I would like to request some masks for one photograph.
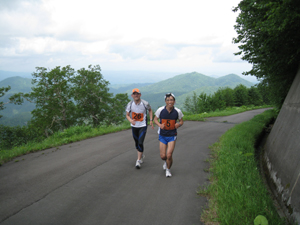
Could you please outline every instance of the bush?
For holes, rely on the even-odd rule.
[[[1,150],[5,149],[8,150],[14,147],[19,146],[25,144],[27,144],[29,141],[36,140],[38,141],[44,139],[37,133],[37,128],[26,126],[15,126],[15,127],[0,125],[0,148]]]

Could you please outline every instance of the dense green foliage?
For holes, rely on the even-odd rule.
[[[232,89],[228,87],[223,88],[219,88],[215,93],[211,95],[207,95],[206,93],[202,93],[197,97],[196,93],[191,97],[187,97],[184,104],[184,109],[188,112],[196,114],[207,112],[211,112],[216,111],[223,110],[228,107],[232,107],[237,106],[237,107],[250,105],[259,106],[265,104],[269,104],[268,98],[263,99],[259,89],[253,86],[249,88],[241,84]]]
[[[36,108],[31,112],[33,117],[32,116],[31,125],[35,127],[40,127],[44,134],[48,137],[49,132],[53,133],[53,131],[62,130],[71,126],[75,123],[76,119],[74,115],[75,108],[75,103],[72,98],[71,91],[71,86],[69,82],[71,77],[74,76],[74,70],[69,66],[61,68],[57,67],[48,72],[46,68],[40,67],[36,68],[37,72],[33,73],[33,78],[32,83],[36,85],[32,88],[32,92],[23,96],[36,104]]]
[[[43,138],[41,136],[37,135],[39,133],[37,127],[19,126],[8,126],[0,125],[0,150],[6,149],[10,149],[17,146],[27,143],[30,141],[41,141]]]
[[[212,156],[210,171],[212,175],[210,179],[211,183],[208,187],[200,188],[199,194],[209,195],[210,202],[209,210],[203,215],[202,219],[206,222],[217,221],[221,224],[244,225],[252,225],[257,216],[261,215],[267,218],[269,224],[276,225],[285,224],[278,214],[271,198],[261,178],[255,157],[255,146],[263,130],[276,116],[275,110],[268,110],[263,113],[256,116],[252,119],[235,126],[222,135],[220,141],[212,146],[213,158]]]
[[[108,86],[109,82],[104,80],[100,72],[100,66],[98,65],[94,67],[89,66],[88,71],[84,68],[78,70],[78,75],[73,77],[70,81],[73,85],[71,89],[71,93],[77,105],[75,115],[78,124],[82,124],[87,123],[89,119],[93,126],[98,126],[103,123],[108,125],[113,123],[117,124],[121,122],[123,117],[124,109],[125,105],[128,101],[128,98],[126,94],[118,94],[113,98],[113,94],[108,92],[109,90]],[[87,114],[89,117],[88,119]]]
[[[237,37],[233,39],[241,51],[235,54],[242,56],[242,59],[247,61],[253,65],[252,69],[244,74],[247,75],[253,75],[262,80],[262,85],[268,86],[271,93],[271,100],[280,108],[287,94],[299,67],[300,57],[300,1],[294,0],[264,0],[260,1],[246,0],[242,0],[234,10],[235,12],[239,12],[236,22],[235,29],[238,35]]]
[[[108,82],[103,79],[99,65],[92,67],[91,65],[86,69],[83,68],[75,72],[70,66],[62,67],[57,67],[49,71],[45,68],[41,67],[37,67],[32,80],[32,91],[28,93],[15,93],[9,99],[10,103],[21,104],[26,100],[34,103],[35,107],[31,113],[32,117],[26,126],[20,127],[1,126],[0,149],[8,149],[18,145],[27,143],[30,141],[40,140],[49,136],[56,132],[64,130],[73,126],[86,125],[90,125],[96,127],[103,125],[108,126],[113,124],[117,125],[124,121],[124,110],[125,106],[129,100],[127,94],[118,94],[115,96],[108,92]],[[7,92],[10,88],[0,88],[0,93],[3,97],[5,91]],[[0,107],[3,106],[1,102]]]
[[[184,111],[184,120],[193,121],[205,121],[207,118],[212,117],[221,117],[228,116],[232,115],[237,114],[251,110],[261,109],[266,108],[271,108],[270,105],[263,105],[259,106],[249,105],[251,106],[233,107],[227,107],[224,109],[215,111],[207,112],[196,114],[189,112]]]

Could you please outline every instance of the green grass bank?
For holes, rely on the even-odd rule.
[[[198,195],[205,195],[209,200],[209,207],[202,215],[202,219],[205,224],[210,224],[251,225],[255,224],[254,221],[257,216],[264,216],[268,221],[268,225],[282,225],[286,223],[279,216],[275,207],[272,199],[261,177],[257,162],[255,155],[257,141],[267,125],[278,115],[274,110],[268,110],[263,113],[256,116],[252,119],[235,126],[221,136],[220,141],[211,146],[210,171],[210,185],[206,187],[199,187]]]

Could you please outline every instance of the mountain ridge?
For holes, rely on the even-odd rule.
[[[31,92],[31,87],[33,86],[31,83],[32,79],[28,78],[20,77],[21,76],[17,76],[13,77],[9,77],[1,81],[0,82],[0,87],[5,87],[9,86],[12,88],[6,93],[13,93],[22,92],[24,93]]]
[[[182,74],[175,76],[171,78],[147,85],[140,86],[136,85],[135,88],[139,88],[142,93],[147,93],[151,92],[151,93],[174,92],[175,90],[178,92],[190,92],[194,90],[198,89],[202,87],[228,87],[233,88],[241,83],[247,87],[251,87],[255,84],[242,78],[237,75],[233,74],[229,74],[218,78],[214,78],[200,73],[194,72]],[[128,85],[129,88],[125,92],[131,95],[131,91],[135,86]],[[122,89],[123,91],[127,88],[123,85]],[[118,91],[117,87],[115,90]]]
[[[143,86],[131,86],[125,92],[130,96],[133,88],[139,88],[142,94],[142,97],[150,103],[153,109],[154,109],[165,104],[163,96],[167,93],[170,92],[174,93],[176,97],[176,106],[182,109],[185,100],[187,96],[192,96],[194,91],[198,95],[203,92],[209,95],[217,91],[220,87],[224,87],[235,88],[237,85],[242,84],[249,88],[255,84],[242,78],[235,74],[230,74],[220,77],[216,78],[212,77],[196,72],[190,72],[192,73],[181,74],[168,79],[151,84]],[[118,89],[114,89],[114,94],[120,93]],[[123,93],[127,89],[123,85],[122,89]]]
[[[8,71],[0,70],[0,81],[3,81],[5,79],[18,76],[26,78],[28,78],[32,77],[32,74],[28,72],[16,72]]]
[[[157,82],[148,86],[145,86],[141,88],[140,87],[141,91],[146,93],[149,92],[155,93],[168,92],[174,92],[174,90],[176,90],[182,92],[188,92],[203,86],[212,86],[215,79],[197,72],[193,72],[191,73],[181,74],[165,80]]]

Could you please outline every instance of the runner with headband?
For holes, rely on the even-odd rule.
[[[177,137],[177,129],[183,125],[183,114],[180,109],[174,107],[175,101],[175,97],[173,93],[168,93],[164,96],[166,105],[159,108],[155,113],[154,121],[157,126],[159,126],[158,132],[159,136],[159,142],[160,156],[163,161],[164,159],[163,169],[166,170],[166,177],[171,177],[172,175],[170,169],[172,165],[173,161],[172,155],[175,148],[176,141]]]

